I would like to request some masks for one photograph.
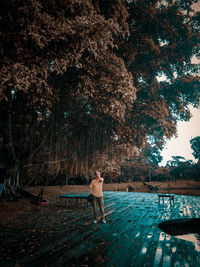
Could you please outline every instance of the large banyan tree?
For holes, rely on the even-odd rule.
[[[133,157],[148,140],[161,149],[165,141],[176,133],[176,123],[178,119],[188,120],[190,116],[188,105],[198,106],[200,89],[199,66],[193,59],[199,57],[199,48],[200,36],[199,31],[200,13],[193,11],[193,0],[161,1],[137,0],[78,0],[26,0],[22,1],[12,0],[2,0],[0,8],[0,58],[0,130],[1,137],[10,154],[7,178],[10,184],[16,183],[16,178],[20,178],[23,184],[55,177],[59,172],[71,177],[79,174],[88,177],[96,168],[113,175],[119,174],[121,165],[126,158]],[[165,77],[164,81],[159,81],[160,76]]]

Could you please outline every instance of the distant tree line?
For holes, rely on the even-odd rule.
[[[190,141],[193,152],[195,159],[197,159],[197,164],[191,160],[185,160],[185,158],[180,156],[172,156],[172,160],[169,160],[165,166],[158,166],[162,158],[159,151],[157,149],[155,155],[155,149],[149,144],[144,147],[142,151],[138,157],[131,158],[126,161],[121,167],[121,174],[113,180],[116,182],[126,182],[130,181],[134,182],[140,181],[144,182],[159,181],[173,181],[177,182],[180,180],[187,180],[200,181],[200,156],[199,152],[200,146],[200,136],[191,139]],[[107,181],[110,182],[109,176]]]

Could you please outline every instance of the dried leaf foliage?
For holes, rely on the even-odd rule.
[[[44,106],[51,106],[60,96],[57,88],[53,87],[48,77],[53,73],[59,75],[63,75],[71,68],[75,68],[78,72],[82,72],[80,76],[82,94],[87,95],[93,99],[99,92],[99,87],[105,87],[114,95],[111,104],[114,108],[116,104],[115,93],[119,96],[123,90],[128,91],[124,95],[123,99],[126,104],[122,107],[122,111],[134,101],[136,91],[133,85],[131,74],[127,70],[122,60],[112,53],[112,49],[118,45],[113,40],[119,33],[123,34],[127,25],[125,22],[127,16],[127,12],[124,7],[125,12],[118,10],[117,6],[122,1],[117,1],[113,6],[117,8],[114,16],[107,18],[97,11],[101,8],[96,4],[96,9],[91,1],[30,1],[28,0],[21,3],[14,1],[4,1],[2,8],[1,6],[2,14],[1,21],[3,21],[1,31],[2,40],[1,47],[1,86],[1,99],[8,99],[9,88],[13,87],[17,90],[24,91],[28,98],[31,104],[38,104]],[[119,21],[124,23],[119,25]]]

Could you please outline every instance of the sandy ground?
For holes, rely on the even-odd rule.
[[[147,184],[158,188],[158,191],[150,190],[149,186],[145,185],[141,182],[119,183],[108,184],[104,183],[103,191],[123,191],[159,193],[167,193],[183,195],[187,195],[200,196],[200,182],[188,181],[179,181],[177,182],[152,182]],[[30,201],[27,199],[19,199],[19,202],[5,202],[1,199],[0,206],[0,225],[11,224],[9,225],[20,223],[19,215],[24,214],[30,212],[34,212],[34,210],[45,208],[45,207],[30,204]],[[75,193],[85,192],[87,194],[89,191],[88,185],[66,185],[64,186],[49,186],[45,187],[44,192],[43,199],[47,200],[49,206],[55,205],[58,202],[60,194]],[[26,188],[26,190],[36,195],[37,195],[41,187],[32,187],[30,188]]]

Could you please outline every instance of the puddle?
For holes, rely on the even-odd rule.
[[[178,248],[174,247],[172,249],[172,253],[175,253],[177,249]]]
[[[147,247],[143,247],[141,251],[142,254],[146,254],[147,250]]]
[[[165,233],[163,232],[161,232],[159,237],[159,241],[163,241],[165,238]]]
[[[152,238],[153,234],[151,233],[149,233],[147,237],[148,238]]]
[[[136,239],[140,234],[140,232],[139,232],[135,235]]]
[[[162,256],[162,247],[158,246],[156,252],[155,256],[154,265],[158,265],[161,260]]]
[[[164,221],[158,224],[158,227],[163,231],[169,235],[176,237],[176,238],[194,243],[195,249],[196,251],[200,252],[200,218],[190,218],[186,219],[181,219]]]

